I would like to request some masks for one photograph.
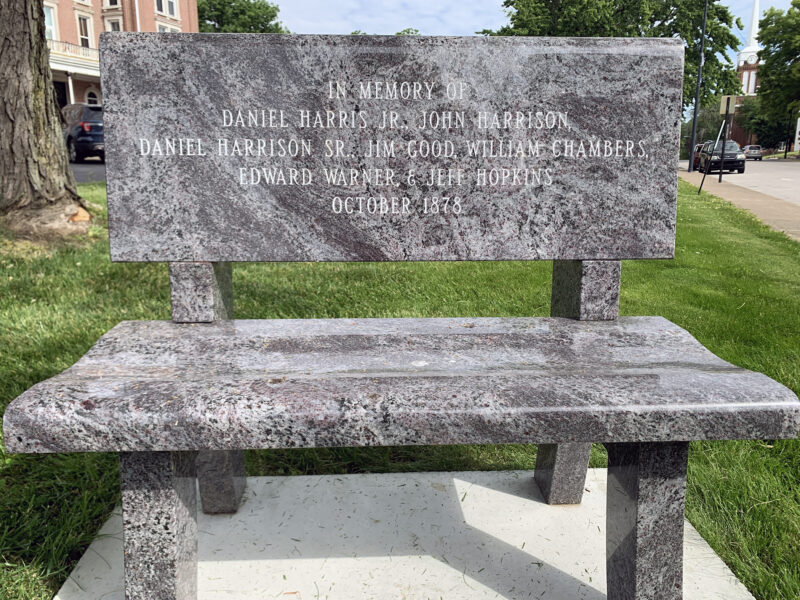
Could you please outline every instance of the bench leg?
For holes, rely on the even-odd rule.
[[[538,448],[534,474],[534,478],[546,502],[553,505],[568,504],[579,504],[582,498],[591,448],[591,444],[585,443],[563,443],[561,444],[540,444]]]
[[[607,444],[609,458],[607,500],[607,534],[606,551],[608,600],[680,600],[683,596],[683,544],[686,471],[688,455],[688,442],[646,443]]]
[[[196,464],[203,513],[208,514],[232,514],[237,512],[246,486],[246,477],[243,451],[202,451],[198,453]]]
[[[197,592],[197,542],[195,452],[137,452],[120,454],[122,489],[125,600],[195,600]]]

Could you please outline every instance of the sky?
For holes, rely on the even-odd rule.
[[[391,34],[408,27],[416,28],[424,35],[471,35],[483,29],[496,29],[508,22],[500,0],[270,0],[280,7],[279,18],[288,29],[295,33],[315,33],[348,34],[357,29],[372,34]],[[731,0],[726,3],[743,22],[744,30],[733,30],[744,46],[753,4],[751,0]],[[760,0],[760,8],[762,12],[771,6],[785,10],[790,6],[790,0]]]

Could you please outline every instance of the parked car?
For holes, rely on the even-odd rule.
[[[64,135],[70,162],[81,163],[87,156],[98,156],[103,162],[105,157],[104,148],[104,137],[102,107],[97,105],[79,104],[66,105],[61,111],[65,122]]]
[[[761,161],[763,156],[762,155],[762,148],[758,145],[748,145],[743,147],[743,149],[746,159],[758,160]]]
[[[715,171],[719,171],[721,167],[721,157],[722,141],[715,142],[711,141],[705,143],[702,148],[700,154],[699,170],[708,173]],[[745,155],[735,141],[729,140],[725,143],[724,160],[724,169],[727,171],[737,171],[744,174],[745,168]]]
[[[699,166],[700,156],[700,152],[704,144],[696,144],[694,149],[693,162],[693,170],[698,170]]]

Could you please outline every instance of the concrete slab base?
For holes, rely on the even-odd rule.
[[[605,598],[605,469],[590,469],[581,506],[549,506],[543,503],[530,471],[387,474],[249,478],[244,503],[236,515],[199,515],[199,600],[309,599],[506,599],[601,600]],[[56,600],[124,600],[122,568],[121,518],[113,514],[58,594]],[[687,522],[685,544],[685,600],[753,600],[751,595]]]

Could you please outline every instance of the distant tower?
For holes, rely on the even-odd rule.
[[[738,63],[737,70],[742,86],[743,94],[747,96],[755,95],[757,87],[758,54],[759,48],[757,39],[758,37],[759,21],[760,17],[759,0],[754,0],[746,45],[738,54]]]

